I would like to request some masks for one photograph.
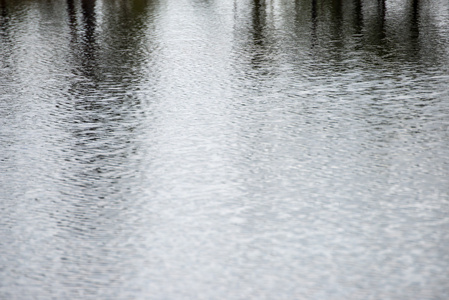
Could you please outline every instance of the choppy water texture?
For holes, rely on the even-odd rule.
[[[449,299],[449,3],[445,0],[122,0],[70,0],[64,1],[0,0],[0,299],[385,299]]]

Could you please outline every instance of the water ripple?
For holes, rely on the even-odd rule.
[[[449,75],[448,4],[444,1],[367,1],[269,1],[148,1],[70,0],[61,2],[0,1],[0,298],[13,299],[444,299],[449,294],[447,283],[449,230],[448,158]]]

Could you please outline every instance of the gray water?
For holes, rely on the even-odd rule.
[[[403,299],[449,299],[449,3],[445,0],[121,0],[0,0],[0,299]]]

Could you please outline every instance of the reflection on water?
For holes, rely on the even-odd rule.
[[[449,62],[449,4],[442,0],[298,0],[294,1],[136,0],[70,0],[64,1],[0,0],[0,299],[446,299],[448,294],[449,198],[448,194]]]

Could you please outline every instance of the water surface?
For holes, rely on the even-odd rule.
[[[220,0],[72,0],[62,1],[0,0],[0,299],[448,299],[449,293],[449,6],[447,0]]]

